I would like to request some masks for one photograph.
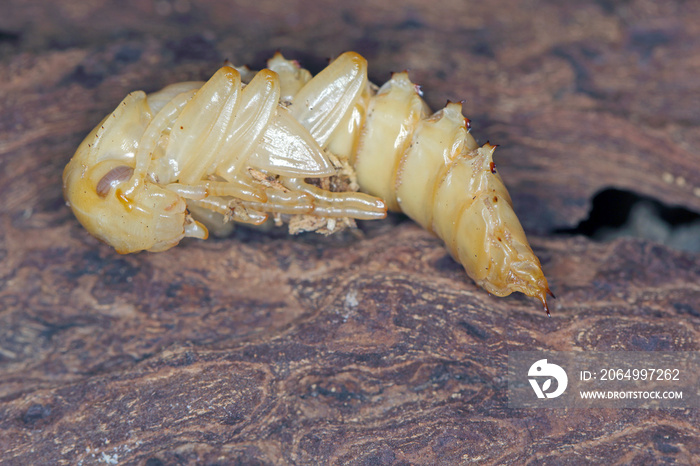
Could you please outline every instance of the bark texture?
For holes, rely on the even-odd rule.
[[[697,410],[509,410],[505,376],[508,350],[697,351],[700,347],[700,257],[641,239],[623,238],[607,244],[553,233],[558,228],[573,227],[587,216],[592,197],[604,188],[624,189],[700,212],[700,28],[700,10],[694,2],[649,0],[577,2],[465,1],[383,3],[362,1],[328,6],[309,1],[199,2],[176,0],[109,2],[6,0],[0,21],[0,462],[8,464],[471,464],[700,463],[700,415]],[[184,242],[166,253],[120,256],[90,236],[66,208],[61,194],[61,171],[86,133],[132,89],[152,91],[172,82],[209,77],[225,59],[259,68],[277,48],[316,72],[341,51],[354,50],[368,58],[371,80],[382,84],[392,72],[408,68],[434,110],[448,99],[463,100],[477,140],[499,144],[495,159],[556,296],[549,320],[534,300],[521,296],[495,298],[476,288],[436,239],[403,217],[363,224],[365,237],[300,235],[238,229],[231,238]]]

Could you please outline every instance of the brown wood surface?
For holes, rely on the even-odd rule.
[[[5,0],[0,13],[0,464],[469,464],[700,463],[700,415],[697,410],[594,409],[577,411],[508,409],[505,373],[508,350],[698,351],[700,344],[700,257],[643,240],[623,238],[611,243],[553,235],[554,228],[574,226],[586,217],[593,194],[607,187],[625,189],[700,212],[700,6],[694,2],[649,0],[573,2],[499,0],[491,2],[341,2],[325,6],[312,1],[196,2],[177,0],[109,2]],[[433,108],[462,98],[477,139],[499,144],[495,159],[557,298],[552,304],[554,318],[547,319],[535,301],[521,296],[496,298],[475,287],[434,238],[401,216],[363,225],[365,236],[296,236],[239,229],[230,239],[184,242],[165,253],[121,256],[89,235],[66,208],[61,193],[61,171],[84,135],[132,89],[155,90],[170,82],[208,77],[225,58],[258,67],[278,48],[317,72],[329,57],[351,49],[368,57],[372,81],[383,82],[391,72],[408,68]]]

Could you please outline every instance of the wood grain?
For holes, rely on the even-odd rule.
[[[8,0],[0,22],[0,366],[0,462],[4,464],[472,464],[700,463],[700,418],[698,410],[517,410],[508,408],[505,377],[508,350],[698,351],[700,334],[700,256],[627,237],[608,243],[552,234],[554,228],[574,226],[586,216],[594,193],[609,187],[628,190],[700,212],[700,94],[695,83],[700,59],[700,12],[692,2],[600,1],[573,5],[550,2],[405,2],[403,8],[363,1],[321,7],[309,1],[208,2],[101,2]],[[403,217],[362,224],[365,236],[339,235],[327,238],[240,229],[229,239],[188,241],[165,253],[120,256],[88,235],[65,206],[61,193],[61,171],[84,135],[132,89],[155,90],[170,82],[209,77],[224,58],[258,67],[278,48],[318,72],[326,58],[352,48],[366,56],[375,83],[407,67],[434,109],[451,100],[464,99],[476,138],[500,145],[495,159],[554,291],[553,318],[547,319],[535,301],[522,296],[494,298],[476,287],[433,237]]]

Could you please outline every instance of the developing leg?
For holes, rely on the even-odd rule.
[[[348,217],[365,220],[376,219],[380,219],[386,217],[386,205],[382,200],[363,193],[347,192],[335,192],[327,191],[306,183],[303,179],[297,178],[283,178],[282,183],[289,189],[310,195],[313,199],[313,215],[321,217],[335,217],[339,218]]]

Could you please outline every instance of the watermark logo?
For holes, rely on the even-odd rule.
[[[563,394],[568,384],[568,378],[566,373],[563,368],[558,365],[552,363],[548,363],[546,359],[541,359],[532,364],[528,372],[529,381],[534,391],[538,398],[556,398]],[[552,379],[556,380],[556,389],[549,391],[552,387]],[[545,378],[540,386],[539,378]]]
[[[584,409],[597,408],[700,409],[700,351],[591,351],[580,349],[572,351],[508,351],[508,407],[513,408],[566,409]]]

